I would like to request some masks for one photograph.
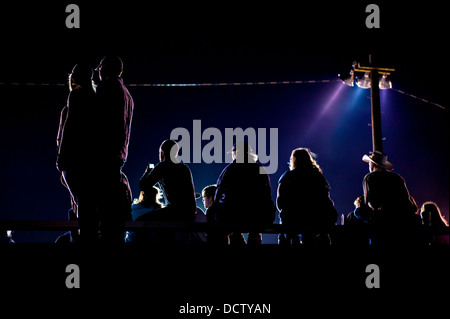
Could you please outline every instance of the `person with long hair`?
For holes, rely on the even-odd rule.
[[[322,172],[320,167],[315,159],[315,155],[308,148],[295,148],[291,154],[289,164],[289,169],[280,177],[277,194],[277,207],[280,212],[280,217],[282,224],[288,225],[301,226],[308,228],[324,228],[329,227],[335,224],[337,217],[337,212],[334,207],[334,204],[330,197],[330,187]],[[294,233],[288,234],[280,234],[279,239],[279,244],[299,244],[300,242],[304,244],[330,244],[330,240],[328,234],[322,234],[312,231],[304,232],[300,241],[299,235]]]
[[[426,227],[429,227],[437,229],[449,226],[447,221],[441,212],[437,204],[431,201],[426,201],[428,202],[423,203],[420,210],[420,215],[422,220],[422,224]],[[438,234],[430,236],[429,243],[431,245],[449,245],[449,234],[443,235]]]

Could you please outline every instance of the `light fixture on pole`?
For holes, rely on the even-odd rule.
[[[357,86],[364,89],[369,89],[371,86],[371,81],[369,77],[369,72],[365,72],[363,77],[362,78],[356,77],[355,81]]]
[[[369,56],[369,65],[362,65],[361,63],[353,62],[352,69],[350,72],[351,77],[344,77],[339,76],[345,85],[354,86],[353,81],[354,77],[358,87],[366,89],[371,88],[371,114],[372,136],[373,151],[383,152],[381,125],[381,119],[380,102],[379,89],[388,89],[392,88],[392,82],[388,79],[388,75],[396,70],[392,68],[388,68],[376,66],[371,63],[371,56]],[[354,76],[354,72],[362,72],[364,73],[363,77]],[[380,78],[381,73],[381,80]]]
[[[338,74],[339,77],[343,82],[345,84],[352,87],[354,86],[354,72],[355,71],[351,70],[348,76]]]
[[[387,89],[391,89],[392,87],[392,83],[388,76],[388,74],[384,73],[380,79],[379,82],[379,88],[384,90]]]

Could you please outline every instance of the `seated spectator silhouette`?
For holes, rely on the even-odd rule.
[[[164,140],[159,149],[159,154],[160,162],[152,169],[147,164],[146,170],[139,183],[140,189],[147,189],[153,186],[157,183],[162,191],[166,206],[155,211],[141,216],[138,220],[154,221],[189,222],[193,222],[196,212],[196,208],[195,194],[191,171],[188,166],[178,161],[177,159],[179,148],[178,144],[172,140]]]
[[[372,225],[375,227],[375,231],[373,243],[381,244],[398,243],[406,243],[411,240],[410,233],[403,233],[404,227],[415,225],[417,221],[415,214],[418,209],[410,195],[404,180],[399,174],[392,172],[393,166],[387,159],[387,155],[376,150],[371,156],[364,155],[362,160],[369,164],[369,169],[370,173],[365,176],[363,180],[363,186],[365,201],[373,211]]]
[[[213,184],[205,187],[202,191],[202,201],[204,206],[206,210],[206,216],[208,224],[212,224],[216,223],[216,218],[213,207],[215,194],[217,189],[217,185]],[[212,231],[207,233],[207,240],[208,244],[217,245],[228,245],[228,238],[227,234],[220,233],[217,231]]]
[[[325,228],[330,227],[336,223],[337,217],[337,212],[329,195],[330,187],[312,153],[306,148],[297,148],[292,151],[289,164],[290,170],[284,172],[279,181],[277,196],[277,206],[280,212],[280,217],[282,224],[286,225],[301,226],[307,228]],[[300,240],[298,234],[292,233],[286,235],[282,233],[279,237],[279,243],[296,245],[300,243],[307,244],[311,244],[330,245],[330,240],[328,234],[323,234],[313,231],[308,231],[303,233]]]
[[[423,203],[420,210],[420,214],[422,223],[427,229],[432,230],[438,230],[439,228],[448,227],[448,222],[442,214],[437,204],[431,201],[426,201],[428,202]],[[428,245],[449,245],[449,234],[430,234],[427,241]]]
[[[163,207],[159,200],[162,195],[160,191],[155,185],[145,190],[141,190],[140,193],[139,198],[135,199],[132,206],[132,220],[135,221],[141,216],[148,213],[152,212]]]
[[[245,142],[237,142],[232,149],[232,155],[233,161],[223,169],[217,181],[217,188],[212,207],[214,212],[216,222],[228,224],[270,224],[274,221],[276,209],[271,197],[270,179],[264,168],[257,160],[256,155],[252,153],[251,147]],[[241,245],[246,243],[242,233],[238,232],[234,232],[228,235],[230,245]],[[261,233],[254,232],[250,232],[248,236],[248,244],[261,244],[262,240]]]
[[[189,242],[192,244],[205,244],[207,241],[207,234],[204,232],[193,232],[189,235],[191,235]],[[206,213],[199,207],[197,205],[196,210],[196,212],[194,218],[194,223],[206,223],[207,221]],[[203,196],[202,195],[198,193],[195,193],[195,198],[198,199]]]
[[[355,199],[354,203],[355,209],[347,215],[345,223],[346,225],[351,224],[370,224],[373,212],[373,211],[364,201],[364,195],[360,195]]]
[[[354,245],[370,245],[369,231],[368,227],[371,223],[373,211],[364,201],[364,196],[360,195],[355,199],[354,203],[355,209],[349,213],[346,217],[345,221],[345,225],[347,234],[346,238],[347,240],[347,244]]]
[[[214,183],[213,185],[209,185],[203,188],[201,196],[202,196],[202,200],[204,207],[206,210],[206,215],[209,222],[209,218],[213,218],[211,219],[214,220],[214,217],[210,216],[208,216],[209,210],[208,210],[212,205],[214,202],[214,198],[217,188],[217,187]]]
[[[160,195],[161,197],[160,191],[157,187],[153,186],[151,187],[140,191],[139,197],[134,202],[131,207],[132,221],[139,221],[140,216],[144,216],[144,220],[146,214],[150,214],[156,210],[163,207],[159,201]],[[125,242],[158,242],[158,237],[156,233],[143,230],[134,231],[127,231],[126,233]]]

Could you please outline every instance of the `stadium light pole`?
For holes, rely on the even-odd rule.
[[[350,75],[345,77],[339,76],[345,85],[354,86],[353,81],[361,88],[366,89],[370,88],[371,92],[371,114],[372,140],[373,152],[378,151],[383,152],[382,138],[381,121],[380,96],[379,91],[380,89],[388,89],[392,88],[392,83],[386,78],[390,73],[395,71],[395,69],[372,65],[371,56],[369,56],[369,65],[364,65],[354,61]],[[364,76],[362,79],[358,78],[354,79],[354,72],[363,72]],[[379,79],[380,75],[382,75],[381,82]]]

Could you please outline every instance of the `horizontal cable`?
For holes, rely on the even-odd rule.
[[[206,83],[176,83],[172,84],[168,83],[160,84],[129,84],[126,86],[135,87],[191,87],[214,86],[247,86],[270,85],[275,85],[294,84],[298,84],[321,83],[328,83],[340,81],[339,79],[335,80],[308,80],[286,81],[270,81],[248,82],[228,82]]]
[[[444,110],[447,108],[437,103],[432,102],[425,99],[409,93],[403,91],[398,89],[393,88],[391,89],[397,92],[413,98],[421,101],[425,103],[427,103],[438,107]]]
[[[341,81],[339,79],[331,80],[324,79],[326,80],[307,80],[285,81],[269,81],[247,82],[215,82],[193,83],[134,83],[126,84],[126,86],[131,87],[194,87],[227,86],[246,86],[269,85],[301,84],[318,83],[328,83]],[[9,82],[11,83],[4,82],[0,82],[0,86],[43,86],[58,87],[62,87],[68,85],[65,83],[48,83],[46,82],[42,83],[36,82]]]
[[[285,81],[269,81],[247,82],[215,82],[193,83],[134,83],[126,84],[127,87],[205,87],[228,86],[250,86],[273,85],[301,84],[332,83],[342,81],[339,79],[330,80],[328,79],[323,80],[307,80]],[[67,85],[66,83],[31,82],[0,82],[0,86],[27,87],[63,87]],[[396,92],[400,93],[428,104],[436,106],[446,111],[446,107],[417,96],[395,88],[391,88]]]
[[[67,85],[67,83],[57,83],[39,82],[0,82],[0,86],[4,86],[27,87],[35,86],[40,87],[38,86],[51,87],[63,87]]]

